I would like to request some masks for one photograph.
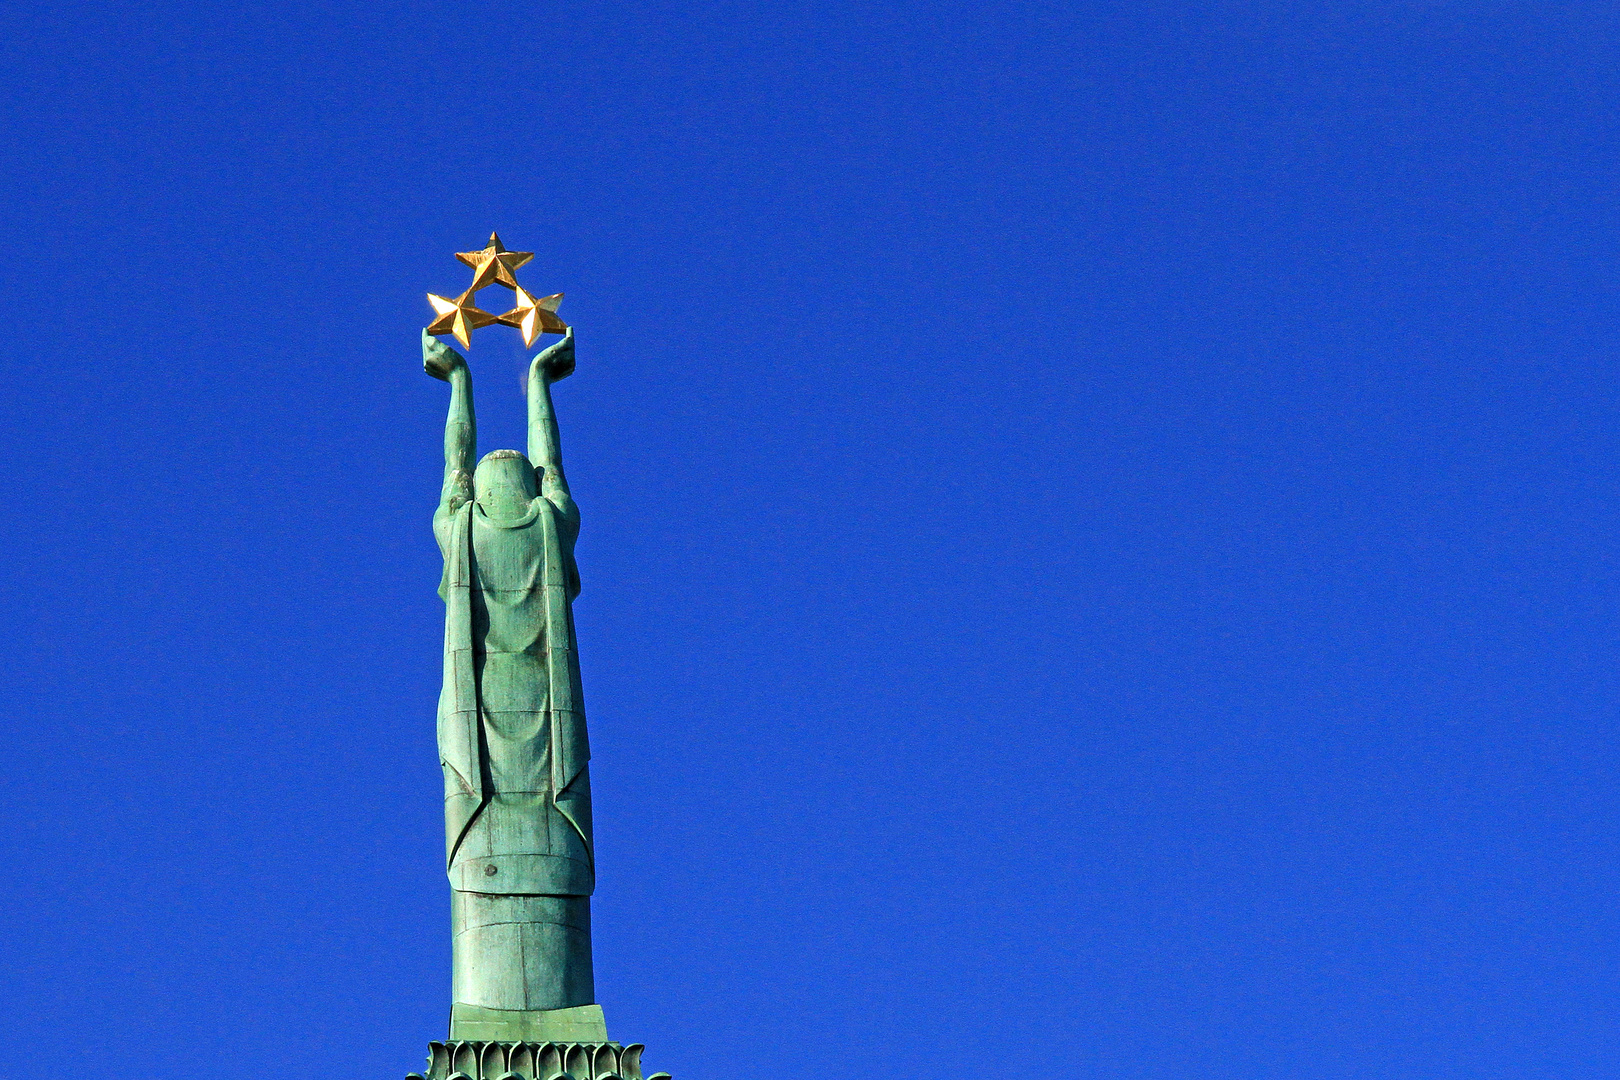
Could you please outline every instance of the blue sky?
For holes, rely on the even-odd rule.
[[[579,372],[556,390],[568,472],[582,510],[580,628],[601,867],[595,908],[598,987],[612,1033],[680,1080],[857,1072],[1147,1078],[1583,1078],[1620,1072],[1616,932],[1620,504],[1615,494],[1620,13],[1599,4],[566,3],[542,8],[341,1],[312,7],[63,4],[10,19],[0,46],[10,93],[0,116],[0,285],[12,315],[0,428],[12,480],[2,514],[8,827],[0,832],[0,1002],[14,1051],[69,1073],[179,1080],[208,1071],[403,1077],[448,1012],[448,911],[433,730],[442,619],[432,532],[446,391],[419,369],[425,294],[465,287],[454,258],[490,233],[536,255],[519,277],[579,328]],[[483,449],[522,445],[520,342],[496,328],[471,348]]]

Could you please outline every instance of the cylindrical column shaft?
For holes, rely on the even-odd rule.
[[[589,896],[493,895],[452,890],[453,1000],[458,1003],[500,1010],[551,1010],[595,1003],[591,949]]]

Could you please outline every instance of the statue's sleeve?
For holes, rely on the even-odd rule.
[[[445,507],[441,507],[435,514],[433,520],[433,532],[442,556],[447,562],[450,557],[450,538],[454,513]]]
[[[453,505],[446,503],[441,505],[433,518],[433,532],[444,562],[444,570],[439,589],[439,596],[448,603],[450,599],[448,592],[454,559],[454,544],[457,531],[456,526],[460,504]]]
[[[562,521],[572,530],[577,531],[580,517],[577,505],[566,488],[546,481],[544,488],[543,495],[556,509]]]
[[[433,519],[434,532],[443,556],[449,558],[449,537],[453,522],[460,508],[473,500],[472,475],[463,468],[448,471],[441,494],[441,499]]]
[[[444,652],[444,676],[438,711],[438,744],[445,777],[447,866],[451,861],[463,835],[484,802],[479,736],[479,707],[473,650],[470,590],[473,584],[470,557],[470,508],[465,506],[450,516],[445,568],[440,591],[446,605]]]

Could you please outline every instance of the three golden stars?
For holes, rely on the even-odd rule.
[[[456,257],[475,271],[471,288],[453,299],[427,293],[437,316],[427,327],[427,332],[436,335],[452,334],[466,347],[470,347],[470,331],[485,326],[499,324],[519,328],[527,348],[542,333],[564,333],[568,327],[555,313],[563,297],[561,293],[537,298],[518,285],[513,272],[532,258],[532,252],[510,252],[505,249],[496,233],[492,233],[488,245],[482,251],[458,253]],[[491,285],[501,285],[515,291],[516,307],[499,316],[477,307],[473,298],[478,291]]]

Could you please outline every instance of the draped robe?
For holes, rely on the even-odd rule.
[[[440,591],[446,605],[444,677],[438,713],[438,739],[445,782],[447,869],[455,891],[490,894],[589,896],[594,890],[587,738],[571,604],[580,587],[573,551],[579,524],[577,509],[565,491],[535,497],[522,517],[508,523],[491,519],[474,500],[453,508],[439,536],[445,562]]]

